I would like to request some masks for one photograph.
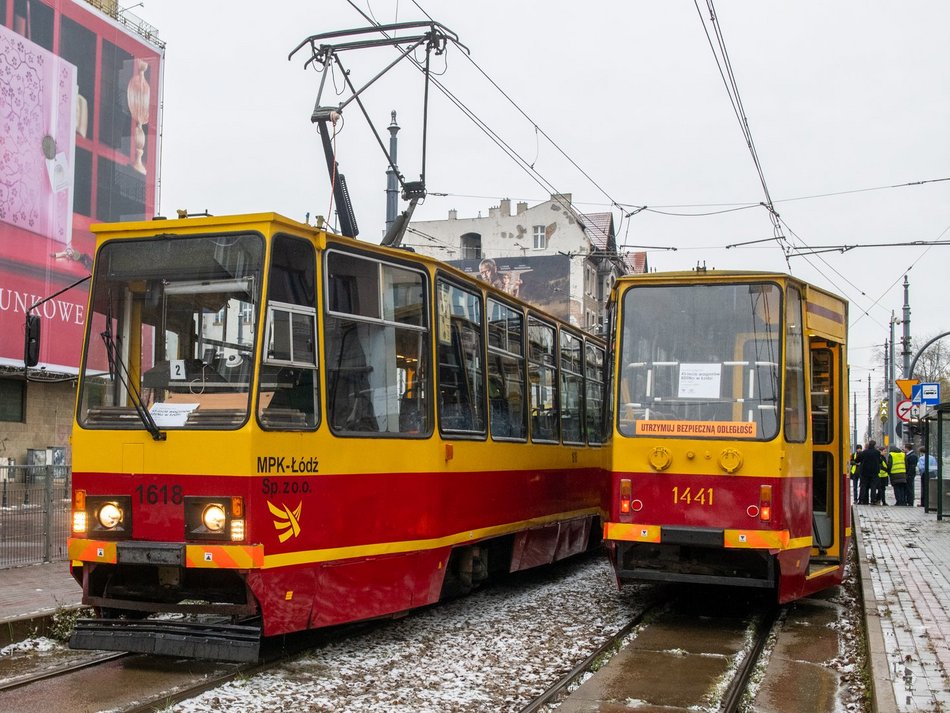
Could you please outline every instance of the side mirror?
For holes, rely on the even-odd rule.
[[[40,343],[41,333],[41,318],[37,315],[27,314],[25,322],[24,361],[26,367],[35,367],[39,360]]]

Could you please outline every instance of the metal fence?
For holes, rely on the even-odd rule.
[[[69,465],[27,466],[5,466],[0,466],[0,568],[63,560],[67,558],[66,543],[69,527],[71,488],[71,469]]]

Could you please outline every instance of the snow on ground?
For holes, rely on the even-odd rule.
[[[610,566],[604,556],[560,564],[539,573],[524,573],[463,598],[437,605],[361,633],[347,636],[266,673],[230,683],[172,707],[179,713],[199,713],[235,710],[298,713],[302,711],[414,713],[517,711],[546,689],[625,624],[640,608],[636,587],[626,587],[618,593]]]

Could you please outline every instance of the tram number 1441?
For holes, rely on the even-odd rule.
[[[686,506],[690,505],[709,506],[713,506],[713,488],[697,488],[687,487],[682,489],[675,485],[672,490],[673,500],[674,505]]]

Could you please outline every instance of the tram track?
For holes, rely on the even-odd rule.
[[[758,666],[763,653],[777,622],[780,610],[776,605],[766,609],[758,618],[755,624],[753,640],[736,667],[735,673],[722,698],[719,708],[719,713],[738,713],[748,691],[752,677]]]
[[[29,686],[35,683],[63,676],[112,661],[134,655],[126,652],[118,652],[96,656],[76,662],[64,664],[55,668],[43,670],[18,676],[14,676],[8,679],[0,681],[0,693]]]
[[[554,705],[566,711],[587,710],[595,702],[603,705],[622,704],[625,709],[714,710],[724,713],[739,713],[750,698],[750,685],[778,621],[779,607],[759,601],[740,614],[730,601],[716,606],[715,599],[698,604],[696,599],[667,598],[658,591],[658,597],[588,656],[527,705],[519,709],[519,713],[534,713],[553,710]]]
[[[599,646],[588,656],[522,709],[519,713],[535,713],[567,692],[570,687],[586,674],[592,671],[596,663],[608,655],[616,652],[622,645],[623,640],[638,626],[642,623],[645,617],[655,610],[655,605],[646,608],[639,612],[625,625]]]

